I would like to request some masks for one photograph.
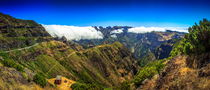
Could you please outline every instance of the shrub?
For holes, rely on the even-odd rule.
[[[137,86],[141,85],[141,84],[145,79],[149,78],[149,79],[153,77],[154,75],[159,73],[165,65],[162,63],[166,60],[157,60],[159,61],[155,61],[148,64],[144,67],[141,69],[140,70],[134,78],[133,83]]]
[[[0,50],[0,56],[1,56],[5,59],[9,58],[9,54],[4,52],[5,51]]]
[[[35,83],[43,87],[46,86],[47,82],[47,80],[46,80],[44,75],[41,73],[36,73],[38,74],[34,75],[33,80]]]
[[[173,56],[174,56],[181,53],[182,54],[190,55],[193,54],[200,54],[208,52],[210,52],[210,38],[209,40],[210,36],[210,21],[206,20],[208,19],[204,19],[198,23],[200,24],[198,25],[196,24],[194,25],[188,29],[189,33],[185,35],[185,37],[176,45],[174,47],[170,55]]]

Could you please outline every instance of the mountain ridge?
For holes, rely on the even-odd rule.
[[[104,90],[102,89],[133,90],[162,90],[169,89],[173,90],[182,89],[198,89],[205,90],[209,88],[209,67],[210,56],[208,48],[209,48],[209,28],[210,24],[208,20],[205,19],[199,23],[189,28],[189,33],[180,33],[167,30],[166,32],[153,32],[136,34],[123,32],[119,33],[115,33],[117,37],[112,37],[111,32],[116,29],[128,28],[130,27],[113,27],[105,28],[101,27],[99,30],[106,34],[104,40],[92,40],[70,41],[65,37],[53,37],[39,24],[33,21],[16,19],[6,15],[0,14],[0,42],[0,46],[3,46],[0,49],[0,89],[13,89],[30,89],[34,90],[41,89],[56,89],[56,85],[52,85],[46,80],[54,80],[57,75],[60,75],[75,83],[71,87],[66,88],[77,90]],[[8,46],[11,44],[17,42],[12,46]],[[192,76],[192,80],[188,78]],[[4,42],[8,40],[11,41]]]
[[[11,47],[8,45],[0,51],[0,57],[1,69],[8,68],[13,69],[20,74],[16,75],[22,78],[17,77],[11,77],[11,80],[14,80],[13,83],[18,83],[24,81],[20,86],[15,88],[13,84],[9,84],[9,82],[3,77],[1,78],[5,84],[1,83],[0,86],[3,89],[17,89],[35,87],[42,87],[54,89],[50,87],[46,80],[47,79],[53,78],[57,75],[61,75],[84,85],[87,83],[92,84],[90,85],[102,88],[109,87],[113,87],[121,84],[123,81],[132,79],[134,75],[137,71],[138,67],[137,63],[130,53],[121,43],[117,42],[110,44],[106,44],[86,49],[76,43],[66,40],[65,37],[59,38],[55,38],[51,37],[49,33],[39,24],[33,21],[24,20],[16,19],[8,15],[0,14],[0,20],[1,25],[0,32],[2,38],[0,40],[7,40],[8,38],[13,42],[21,43],[20,46],[16,46],[17,44],[14,44],[16,47]],[[7,36],[12,33],[8,31],[10,30],[14,31],[16,36]],[[25,39],[18,41],[16,39],[20,37]],[[4,42],[0,44],[4,47],[6,46]],[[27,40],[32,43],[26,45]],[[3,75],[2,72],[0,72],[0,75]],[[10,74],[12,76],[14,75],[11,72]],[[31,41],[30,38],[34,38]],[[7,70],[5,73],[9,73]],[[27,85],[24,83],[28,83]]]
[[[36,42],[40,42],[52,39],[52,38],[48,32],[39,24],[32,20],[26,20],[18,19],[11,17],[11,16],[0,13],[0,46],[0,50],[8,50],[14,48],[18,48],[32,45],[36,43]]]
[[[209,26],[210,28],[210,23],[207,19],[203,19],[197,25],[197,23],[188,29],[189,33],[185,35],[185,37],[178,42],[176,44],[173,48],[172,53],[171,51],[171,56],[166,64],[166,66],[161,73],[157,74],[157,76],[152,78],[150,76],[150,79],[145,81],[139,88],[139,89],[148,90],[163,90],[167,89],[174,90],[203,90],[208,90],[210,87],[210,63],[209,44],[209,39],[210,31]]]

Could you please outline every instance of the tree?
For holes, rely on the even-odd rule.
[[[199,26],[197,23],[188,29],[189,33],[185,35],[185,36],[179,43],[179,44],[174,47],[171,53],[171,55],[174,55],[178,53],[181,53],[189,55],[192,54],[199,54],[203,53],[210,52],[210,21],[206,20],[208,19],[203,19],[203,20],[199,22]]]
[[[38,84],[43,87],[46,86],[47,82],[47,81],[42,73],[36,73],[38,74],[34,75],[33,80],[36,84]]]

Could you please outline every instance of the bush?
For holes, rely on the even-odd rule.
[[[0,56],[4,58],[4,59],[8,59],[9,58],[9,54],[1,50],[0,51]]]
[[[170,54],[171,56],[172,57],[173,57],[180,54],[188,55],[189,57],[188,56],[186,60],[187,66],[188,66],[192,68],[201,68],[203,66],[207,65],[209,62],[208,53],[210,53],[210,21],[206,20],[208,19],[203,19],[203,20],[199,22],[199,25],[195,23],[195,25],[194,25],[188,29],[189,33],[185,35],[185,37],[179,42],[175,45],[174,45],[173,49]]]
[[[200,54],[210,52],[210,21],[206,20],[208,19],[204,19],[198,23],[200,24],[198,25],[196,24],[191,27],[188,29],[189,33],[185,35],[185,37],[176,45],[174,47],[171,53],[171,56],[174,56],[181,53],[182,54],[190,55],[193,54]]]
[[[36,73],[38,74],[34,75],[33,80],[35,83],[43,87],[46,86],[47,82],[47,80],[46,80],[44,75],[41,73]]]
[[[165,65],[162,63],[166,60],[157,60],[159,61],[155,61],[148,64],[144,67],[141,69],[139,71],[135,77],[134,78],[133,83],[137,86],[141,85],[141,84],[144,80],[148,78],[148,79],[152,78],[155,74],[157,74],[162,70]]]

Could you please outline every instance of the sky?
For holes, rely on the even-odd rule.
[[[130,26],[163,27],[188,27],[192,25],[200,20],[204,18],[210,19],[210,1],[206,0],[0,0],[0,12],[22,19],[33,20],[41,24],[48,25],[61,25],[84,26],[116,26],[114,25],[122,26],[127,25],[125,26]]]

